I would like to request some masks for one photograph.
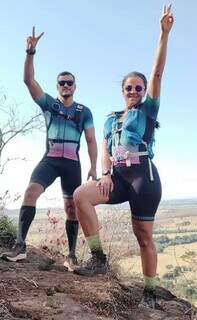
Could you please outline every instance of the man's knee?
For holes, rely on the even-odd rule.
[[[24,202],[27,202],[36,201],[44,190],[44,188],[39,184],[35,183],[31,183],[27,188],[24,195]]]
[[[74,220],[76,219],[75,208],[74,202],[73,199],[67,199],[66,201],[65,199],[64,206],[65,212],[67,216],[68,219]]]

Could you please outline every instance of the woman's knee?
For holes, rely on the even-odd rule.
[[[83,190],[81,186],[80,186],[76,189],[75,190],[73,194],[73,196],[74,204],[77,206],[79,206],[81,202],[84,198],[84,194]]]
[[[145,237],[141,236],[136,236],[138,243],[141,248],[145,248],[152,247],[154,244],[152,237],[147,237],[149,236]]]
[[[154,246],[153,237],[152,238],[153,223],[155,222],[151,221],[144,221],[132,220],[133,230],[135,236],[138,242],[139,246],[144,248]]]
[[[147,234],[143,232],[142,234],[135,234],[136,238],[138,243],[141,248],[145,248],[152,247],[154,244],[152,236],[153,235]]]
[[[102,203],[106,203],[108,201],[108,197],[102,195],[99,189],[96,184],[98,183],[95,181],[91,181],[82,185],[76,189],[73,196],[74,202],[76,207],[80,208],[81,206],[82,205],[87,204],[85,205],[90,205],[94,206]]]
[[[153,245],[153,241],[152,234],[149,232],[145,230],[135,230],[134,233],[139,245],[139,246],[144,248],[149,247]]]

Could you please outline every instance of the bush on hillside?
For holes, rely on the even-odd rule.
[[[6,248],[11,248],[13,245],[15,241],[16,237],[16,227],[15,225],[10,218],[6,216],[2,216],[1,218],[0,216],[0,246]]]

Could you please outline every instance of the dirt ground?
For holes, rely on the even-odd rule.
[[[5,320],[28,319],[41,320],[98,320],[115,319],[119,320],[128,319],[130,320],[135,319],[146,320],[150,319],[157,320],[197,320],[196,312],[188,302],[178,299],[165,289],[158,287],[157,292],[158,301],[163,310],[151,310],[144,308],[138,308],[138,303],[141,297],[143,288],[142,283],[134,279],[121,281],[109,271],[105,276],[89,277],[84,278],[69,272],[62,265],[61,261],[52,261],[49,257],[39,250],[34,248],[28,248],[28,259],[23,262],[13,263],[0,259],[0,319]]]

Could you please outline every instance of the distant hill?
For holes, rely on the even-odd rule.
[[[158,209],[159,213],[163,211],[164,210],[168,210],[173,211],[177,209],[178,208],[182,208],[182,209],[191,207],[197,214],[197,198],[193,198],[189,199],[176,199],[162,200]],[[38,208],[37,211],[38,214],[43,214],[43,215],[47,213],[48,209],[51,209],[51,211],[57,214],[65,213],[63,208],[50,208],[50,206],[47,208]],[[13,218],[14,218],[18,217],[19,211],[21,209],[8,209],[6,208],[2,211],[0,211],[0,216],[4,214]],[[128,202],[118,205],[107,205],[103,204],[96,206],[100,209],[106,209],[106,210],[114,207],[115,206],[120,206],[121,210],[128,209],[129,209],[129,205]]]
[[[165,206],[177,206],[182,205],[180,206],[185,205],[197,205],[197,198],[191,198],[187,199],[176,199],[162,200],[160,204],[160,207]]]

